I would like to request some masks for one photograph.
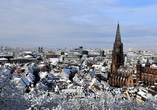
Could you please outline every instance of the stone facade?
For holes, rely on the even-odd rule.
[[[120,87],[127,87],[134,86],[134,82],[133,80],[132,73],[129,71],[125,71],[129,69],[128,68],[124,66],[124,62],[123,49],[123,43],[121,41],[120,31],[120,27],[118,23],[117,28],[115,40],[113,47],[112,58],[111,70],[110,75],[109,83],[111,86]]]
[[[112,86],[119,87],[133,87],[134,86],[134,82],[133,79],[132,74],[134,71],[131,72],[127,70],[129,70],[129,69],[125,67],[121,66],[123,67],[120,67],[120,69],[117,69],[119,70],[115,73],[111,74],[110,78],[110,82],[109,82]]]
[[[153,86],[157,86],[154,84],[157,84],[157,68],[150,68],[150,66],[146,64],[146,67],[144,68],[141,67],[140,72],[139,70],[140,75],[138,76],[140,76],[140,80],[141,84],[144,84],[142,85],[150,87]],[[141,65],[140,63],[139,65]]]

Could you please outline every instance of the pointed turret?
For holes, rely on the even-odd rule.
[[[38,49],[38,53],[40,53],[40,46]]]
[[[41,46],[41,53],[43,53],[43,48]]]
[[[115,43],[116,45],[120,45],[121,44],[121,40],[120,29],[119,23],[118,23],[116,32]]]
[[[145,66],[146,67],[150,67],[150,63],[148,58],[146,63]]]

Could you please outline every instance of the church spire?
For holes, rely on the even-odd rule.
[[[121,44],[121,39],[120,30],[119,21],[118,23],[116,33],[115,44],[119,44],[117,45]]]
[[[112,73],[116,72],[119,68],[120,66],[124,65],[124,61],[123,50],[123,43],[121,42],[120,29],[119,24],[118,22],[116,33],[115,41],[113,46],[112,57],[111,73]]]

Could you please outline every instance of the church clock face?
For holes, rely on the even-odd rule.
[[[119,49],[117,47],[116,52],[119,52]]]

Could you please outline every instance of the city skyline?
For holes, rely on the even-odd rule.
[[[2,0],[0,6],[1,6],[0,10],[1,15],[0,22],[0,33],[1,45],[6,46],[36,47],[40,46],[45,47],[68,47],[77,47],[81,46],[94,48],[112,48],[115,36],[117,24],[119,20],[122,41],[124,44],[124,48],[143,49],[156,49],[157,43],[157,31],[157,21],[156,23],[157,12],[155,12],[157,5],[157,1],[153,0],[151,2],[147,0],[127,1],[121,0],[109,0],[111,1],[103,0],[97,0],[99,1],[89,0],[84,1],[82,0],[74,0],[76,1],[68,0],[56,0],[58,1],[50,0],[31,0],[26,1],[22,0],[6,0],[8,1]]]

